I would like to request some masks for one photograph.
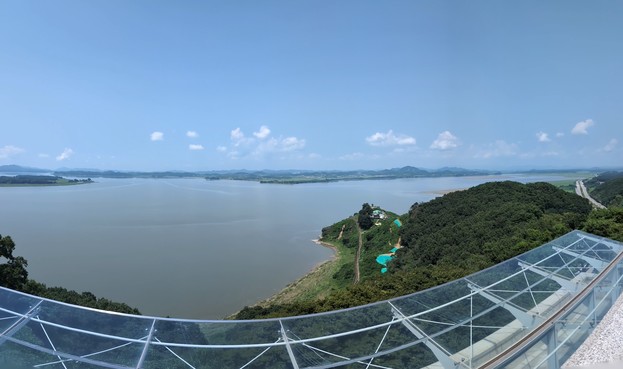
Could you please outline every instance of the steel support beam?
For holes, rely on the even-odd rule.
[[[437,359],[445,369],[455,369],[459,364],[449,357],[449,356],[445,349],[425,333],[411,321],[407,319],[405,315],[396,307],[390,303],[392,307],[392,312],[396,318],[401,320],[403,325],[416,337],[419,339],[423,339],[423,343],[430,349]]]
[[[575,258],[580,259],[586,261],[590,265],[595,268],[599,271],[601,271],[607,267],[609,263],[598,259],[569,250],[554,246],[553,245],[553,249],[557,252],[566,254]]]
[[[39,311],[39,308],[43,300],[41,300],[30,309],[25,315],[21,317],[9,327],[3,331],[0,335],[0,346],[6,342],[7,338],[12,336],[28,323],[32,317],[36,316]]]
[[[473,284],[468,283],[468,287],[473,291],[490,301],[496,305],[505,309],[511,313],[525,328],[530,328],[541,321],[537,321],[537,316],[520,309],[515,306],[507,301],[502,299],[495,295],[488,292]]]
[[[561,287],[570,292],[574,293],[578,291],[579,286],[579,282],[574,282],[570,280],[560,276],[552,272],[545,270],[534,265],[523,262],[518,262],[518,264],[522,269],[530,271],[552,280],[558,283]]]

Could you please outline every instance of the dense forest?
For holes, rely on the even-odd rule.
[[[608,207],[614,206],[623,207],[623,172],[616,172],[612,171],[603,173],[586,181],[585,184],[589,189],[591,197],[592,197],[602,204]]]
[[[27,261],[24,257],[14,255],[16,245],[10,236],[4,236],[0,235],[0,286],[7,287],[19,291],[63,302],[99,309],[132,314],[141,314],[136,308],[132,308],[124,303],[114,302],[104,298],[98,298],[90,292],[84,292],[80,293],[60,287],[49,287],[44,284],[28,278],[27,265]]]
[[[358,228],[362,231],[363,248],[360,263],[361,277],[359,283],[353,283],[352,266],[345,265],[333,276],[338,287],[320,299],[279,304],[245,307],[235,318],[244,319],[272,317],[314,313],[355,306],[419,291],[462,277],[522,253],[575,229],[582,229],[600,235],[623,240],[623,209],[618,208],[593,211],[587,200],[546,183],[522,184],[508,181],[486,183],[466,190],[453,192],[425,203],[413,205],[408,213],[399,217],[392,215],[383,220],[378,220],[368,230],[362,229],[369,224],[367,219],[358,227],[357,218],[369,214],[368,204],[364,204],[360,212],[323,230],[322,241],[350,248],[356,247]],[[381,273],[374,257],[397,245],[394,256],[388,264],[388,273]],[[396,225],[396,218],[402,226]]]
[[[93,181],[89,178],[85,179],[68,179],[61,177],[57,176],[41,175],[18,175],[14,176],[0,176],[0,185],[33,185],[31,186],[40,185],[48,186],[53,185],[65,185],[85,183],[90,183]]]

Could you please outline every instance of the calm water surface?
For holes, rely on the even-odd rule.
[[[466,188],[488,181],[509,179],[524,182],[555,179],[550,177],[508,175],[487,177],[432,178],[291,185],[271,185],[239,181],[206,181],[202,179],[98,179],[92,184],[62,187],[22,187],[0,188],[0,234],[12,236],[16,244],[16,255],[24,256],[29,262],[30,277],[51,286],[61,286],[124,302],[139,309],[143,314],[192,318],[221,318],[257,301],[268,297],[331,257],[332,251],[312,243],[324,227],[351,215],[367,202],[400,214],[405,213],[413,203],[427,201],[439,195],[438,191]]]

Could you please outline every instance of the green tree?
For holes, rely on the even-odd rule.
[[[363,229],[366,230],[372,227],[373,223],[371,216],[372,216],[373,210],[371,206],[367,203],[362,204],[362,208],[359,212],[358,221],[359,226]]]
[[[0,234],[0,258],[4,258],[5,260],[0,266],[0,285],[13,289],[20,290],[28,280],[28,273],[26,269],[27,265],[27,260],[20,256],[15,257],[13,254],[15,247],[14,243],[10,236],[2,237]]]

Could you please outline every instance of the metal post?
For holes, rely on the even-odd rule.
[[[289,342],[289,338],[287,337],[285,329],[281,320],[279,320],[280,325],[281,327],[281,331],[282,339],[284,340],[288,354],[290,358],[294,369],[299,369],[299,367],[291,347]]]
[[[152,324],[147,337],[140,357],[136,368],[138,369],[142,369],[142,366],[144,361],[150,344],[153,337],[153,335],[156,321],[155,318],[152,322]]]

